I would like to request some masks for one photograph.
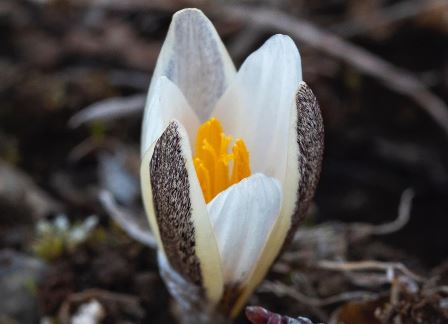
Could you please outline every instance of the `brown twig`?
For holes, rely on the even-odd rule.
[[[354,291],[346,292],[332,296],[324,298],[318,298],[307,296],[301,293],[296,289],[290,286],[288,286],[280,282],[265,281],[259,290],[262,292],[269,292],[273,293],[278,296],[287,296],[292,298],[303,304],[315,307],[322,307],[339,303],[346,302],[352,300],[360,300],[373,299],[378,297],[378,295],[374,293],[366,291]]]
[[[444,285],[446,286],[439,286],[432,288],[426,289],[423,291],[425,295],[430,295],[436,293],[442,293],[448,295],[448,286]]]
[[[421,277],[410,270],[401,263],[393,262],[383,262],[371,260],[366,261],[352,262],[345,262],[323,261],[318,262],[318,267],[329,270],[344,271],[367,271],[378,270],[388,272],[392,271],[397,270],[417,282],[425,282],[425,278]]]
[[[336,25],[331,28],[332,31],[345,38],[352,37],[378,29],[390,26],[402,21],[426,14],[427,13],[434,10],[442,10],[448,6],[447,0],[430,0],[426,1],[416,0],[411,1],[404,1],[388,6],[379,12],[378,19],[361,21],[359,19],[346,21]]]
[[[408,188],[402,193],[398,209],[398,216],[394,221],[382,224],[376,225],[364,223],[353,223],[349,225],[353,237],[357,239],[363,238],[372,235],[385,235],[394,233],[400,230],[409,222],[411,211],[412,205],[412,201],[415,195],[412,189]]]
[[[400,202],[398,210],[398,217],[392,222],[379,225],[372,225],[371,234],[378,235],[384,235],[393,233],[398,231],[401,229],[409,222],[412,205],[412,201],[415,195],[412,189],[408,188],[402,193]]]
[[[327,316],[323,309],[320,308],[319,304],[317,299],[304,295],[299,292],[293,288],[285,285],[277,281],[278,282],[265,281],[258,290],[261,292],[267,292],[275,294],[278,297],[282,297],[286,296],[292,298],[309,307],[309,311],[321,320],[326,320]]]
[[[346,41],[335,35],[325,31],[307,21],[273,9],[251,7],[240,5],[234,5],[218,9],[231,18],[249,22],[267,30],[276,30],[287,34],[299,41],[325,53],[339,59],[362,72],[380,81],[396,92],[408,97],[421,106],[448,135],[448,107],[439,97],[430,92],[424,84],[412,73],[396,67],[390,63],[362,48]]]
[[[299,263],[312,265],[321,260],[337,260],[346,258],[348,246],[351,242],[358,242],[367,238],[373,235],[384,235],[393,233],[402,229],[409,221],[414,194],[413,190],[408,188],[402,193],[398,209],[398,215],[396,219],[391,222],[377,225],[365,223],[355,223],[347,224],[340,222],[330,222],[317,225],[313,227],[305,227],[299,228],[294,238],[293,243],[289,250],[285,251],[280,260],[273,269],[281,273],[289,272],[291,263]]]

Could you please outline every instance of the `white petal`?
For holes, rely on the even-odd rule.
[[[279,213],[282,195],[279,181],[261,174],[255,174],[228,188],[213,199],[207,206],[217,240],[221,256],[224,279],[225,284],[242,284],[252,272],[256,266],[260,253],[266,242],[269,233]]]
[[[218,103],[216,109],[213,113],[222,123],[226,132],[245,141],[249,151],[252,170],[274,177],[282,181],[285,174],[290,113],[297,87],[302,78],[300,56],[296,46],[290,37],[282,35],[274,35],[262,47],[247,58],[229,89]]]
[[[141,154],[143,155],[154,141],[158,139],[170,120],[176,119],[184,126],[190,139],[194,139],[196,135],[195,133],[199,125],[199,122],[195,114],[191,109],[185,98],[176,85],[164,76],[155,81],[153,96],[149,97],[145,108],[142,130],[141,147]]]
[[[251,275],[232,311],[232,315],[236,316],[243,305],[252,292],[265,276],[272,263],[278,255],[287,238],[291,238],[304,216],[314,194],[320,173],[323,150],[323,139],[324,135],[322,118],[318,103],[312,91],[304,82],[300,82],[296,92],[295,101],[291,108],[291,119],[289,125],[289,133],[286,178],[282,185],[283,197],[281,211],[268,237],[260,257],[262,261]]]
[[[166,76],[178,86],[202,122],[206,120],[219,99],[228,87],[229,81],[235,76],[235,68],[218,34],[209,19],[199,9],[185,9],[177,12],[174,16],[160,54],[153,76],[153,80],[157,80],[162,75]],[[152,85],[149,92],[149,98],[153,95]]]

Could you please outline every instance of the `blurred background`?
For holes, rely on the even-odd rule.
[[[448,0],[255,0],[251,1],[115,0],[1,0],[0,5],[0,297],[0,323],[70,323],[90,314],[94,323],[176,323],[176,311],[159,276],[141,204],[138,175],[141,114],[151,75],[173,12],[185,7],[199,7],[210,17],[224,41],[237,67],[273,33],[290,34],[300,49],[305,79],[320,102],[326,130],[324,163],[314,206],[290,249],[283,256],[250,302],[291,317],[304,316],[325,323],[448,323],[448,19]],[[356,272],[323,261],[354,262],[360,269]],[[137,224],[135,232],[125,224]],[[242,314],[238,322],[248,323]]]

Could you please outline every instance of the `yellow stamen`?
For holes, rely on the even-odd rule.
[[[234,162],[231,180],[234,184],[235,183],[246,177],[247,177],[251,174],[249,162],[249,153],[244,142],[240,139],[238,139],[233,146],[233,150]]]
[[[206,203],[210,201],[218,194],[230,186],[251,175],[250,166],[249,153],[243,140],[238,138],[233,145],[232,149],[232,153],[228,153],[228,147],[232,140],[232,136],[226,136],[220,123],[216,118],[211,118],[200,126],[197,133],[195,148],[194,164]],[[229,172],[230,162],[233,161],[232,172]]]

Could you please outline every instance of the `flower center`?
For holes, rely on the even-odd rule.
[[[221,123],[215,118],[211,118],[200,126],[197,133],[195,148],[194,164],[202,190],[205,200],[208,204],[216,195],[230,186],[251,175],[250,167],[249,154],[243,139],[236,139],[232,148],[232,153],[228,153],[228,146],[232,141],[232,137],[224,134]],[[230,174],[230,162],[232,162],[232,171]]]

